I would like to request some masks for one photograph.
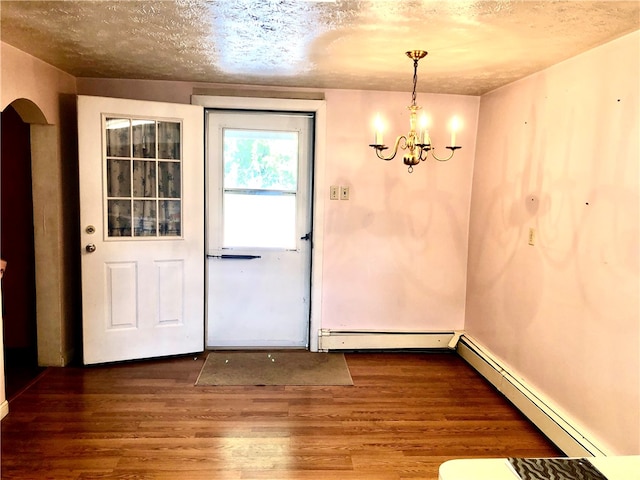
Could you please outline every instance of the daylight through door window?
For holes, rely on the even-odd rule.
[[[296,198],[298,186],[298,169],[299,133],[295,131],[276,131],[229,129],[223,129],[223,248],[246,247],[296,249]]]

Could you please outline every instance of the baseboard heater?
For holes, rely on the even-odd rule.
[[[466,335],[462,335],[457,344],[457,353],[484,377],[549,438],[560,449],[567,455],[573,457],[596,456],[606,456],[605,449],[598,447],[588,439],[549,400],[545,400],[542,395],[513,375],[485,350]]]
[[[410,332],[357,330],[359,331],[345,331],[322,329],[319,333],[319,342],[318,347],[320,351],[343,350],[374,350],[379,349],[383,350],[404,349],[448,349],[452,342],[456,341],[460,334],[454,331],[434,332]]]

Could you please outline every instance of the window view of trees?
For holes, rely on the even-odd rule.
[[[298,136],[297,132],[281,132],[238,130],[224,130],[224,149],[223,153],[224,165],[224,189],[250,189],[286,191],[297,191],[297,170]]]

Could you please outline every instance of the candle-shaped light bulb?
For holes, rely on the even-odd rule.
[[[374,123],[375,135],[375,140],[374,144],[378,145],[382,145],[383,143],[383,138],[384,124],[379,114],[375,117]]]
[[[419,136],[421,144],[428,144],[430,143],[428,131],[429,123],[429,118],[424,112],[420,118],[420,123],[419,121],[420,128],[420,132]]]
[[[451,145],[449,146],[456,146],[456,134],[458,130],[460,127],[460,123],[457,117],[453,117],[450,124],[451,128]]]

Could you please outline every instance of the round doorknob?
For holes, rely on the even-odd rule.
[[[86,245],[85,250],[89,253],[91,253],[95,251],[96,249],[96,245],[91,243]]]

